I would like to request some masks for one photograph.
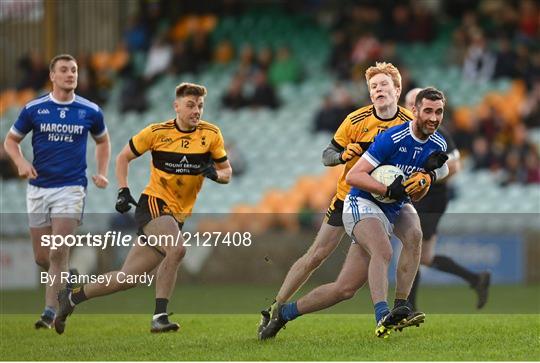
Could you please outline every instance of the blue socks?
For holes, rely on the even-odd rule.
[[[377,323],[386,315],[390,312],[388,305],[386,301],[383,301],[379,302],[374,305],[375,313],[375,318]]]
[[[298,311],[296,302],[291,302],[283,305],[281,307],[280,313],[282,318],[287,321],[289,321],[293,320],[299,316],[301,315]]]
[[[56,315],[56,312],[54,308],[50,306],[46,306],[42,314],[44,316],[49,318],[54,319]]]

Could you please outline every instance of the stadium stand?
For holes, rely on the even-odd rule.
[[[320,161],[322,151],[331,139],[331,133],[312,133],[312,121],[322,99],[333,86],[338,76],[325,66],[332,52],[331,31],[316,24],[309,16],[286,13],[279,9],[254,9],[240,15],[199,19],[182,19],[169,30],[174,37],[185,38],[190,24],[199,23],[210,35],[211,44],[215,47],[229,40],[237,51],[250,43],[255,49],[289,47],[296,58],[302,60],[303,81],[279,86],[277,90],[281,105],[279,109],[245,108],[234,111],[223,109],[220,99],[231,80],[238,71],[239,61],[211,64],[199,73],[165,74],[150,85],[146,92],[149,108],[141,113],[121,113],[118,106],[125,78],[116,77],[103,107],[112,140],[112,155],[116,155],[136,131],[146,124],[166,120],[172,116],[171,105],[174,87],[183,80],[204,84],[209,90],[203,118],[219,125],[226,141],[233,142],[245,157],[248,166],[245,173],[225,188],[206,182],[193,212],[202,214],[223,213],[284,212],[297,213],[306,207],[317,212],[324,211],[333,192],[339,169],[325,170]],[[501,114],[506,125],[515,125],[521,122],[520,114],[514,111],[523,104],[529,92],[524,82],[506,77],[478,83],[464,78],[460,66],[446,62],[453,45],[452,35],[460,23],[441,25],[437,37],[428,42],[398,43],[396,50],[415,83],[421,86],[434,85],[446,92],[453,112],[451,126],[466,133],[474,129],[477,115],[493,107]],[[501,186],[503,170],[474,170],[472,162],[466,162],[466,170],[455,177],[456,197],[449,206],[449,213],[513,213],[532,214],[540,212],[538,184],[513,184]],[[92,68],[102,72],[110,63],[114,72],[120,72],[131,57],[140,73],[143,68],[146,54],[129,54],[120,46],[114,53],[98,52],[91,55]],[[1,137],[5,136],[20,107],[37,93],[30,90],[16,91],[10,88],[0,95],[2,118]],[[4,212],[25,213],[24,197],[26,184],[18,180],[2,181],[3,196],[0,207]],[[113,184],[104,192],[89,184],[86,213],[112,213],[116,190]],[[130,169],[131,188],[136,195],[143,189],[148,179],[148,168],[138,166],[151,161],[148,154]],[[493,223],[493,228],[520,228],[526,219],[502,219]],[[527,137],[537,150],[540,145],[540,129],[528,129]],[[26,226],[8,225],[6,232],[21,233]],[[445,218],[441,228],[450,230],[458,223]],[[345,82],[349,88],[355,88],[354,83],[364,83],[361,76]],[[22,143],[24,155],[30,155],[29,138]],[[287,228],[297,228],[297,223],[282,221],[280,225]],[[461,144],[465,155],[471,154],[470,146]],[[94,159],[89,157],[89,172],[95,169]],[[302,191],[301,198],[291,198],[295,191]],[[94,151],[90,142],[88,155]],[[113,158],[110,177],[114,168]]]

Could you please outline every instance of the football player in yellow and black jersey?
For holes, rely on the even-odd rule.
[[[116,161],[116,176],[120,188],[116,208],[122,214],[131,208],[130,204],[137,205],[135,215],[139,228],[139,233],[148,236],[179,236],[184,221],[190,214],[205,177],[223,185],[230,181],[232,170],[225,151],[223,137],[218,127],[200,119],[203,113],[204,99],[207,93],[206,88],[197,84],[183,83],[176,88],[176,97],[174,103],[176,118],[166,122],[150,125],[134,136],[119,154]],[[56,319],[60,318],[59,333],[63,332],[67,316],[73,312],[75,305],[92,298],[109,294],[135,286],[134,283],[120,283],[116,277],[119,273],[127,275],[141,275],[158,267],[156,275],[156,293],[155,310],[151,325],[151,332],[177,331],[180,325],[168,321],[167,305],[175,285],[179,265],[186,252],[180,236],[180,243],[152,247],[135,244],[127,256],[121,271],[110,272],[106,275],[112,276],[108,285],[103,283],[89,283],[71,293],[63,289],[59,295],[60,311]],[[130,193],[127,179],[129,162],[148,151],[152,152],[151,177],[137,204]]]
[[[357,261],[354,271],[342,271],[335,282],[318,287],[296,302],[285,303],[299,289],[312,273],[335,249],[345,233],[342,217],[344,198],[348,194],[350,187],[345,180],[346,175],[373,141],[375,136],[389,128],[412,120],[413,114],[408,110],[397,105],[401,91],[401,77],[398,69],[390,63],[380,62],[366,70],[366,79],[372,104],[357,110],[348,115],[338,129],[330,143],[323,153],[323,162],[325,166],[346,165],[339,179],[336,194],[331,203],[325,218],[313,244],[305,254],[292,265],[271,307],[261,312],[262,316],[258,331],[260,339],[272,338],[289,321],[300,315],[320,310],[352,297],[355,291],[367,281],[369,260],[369,255],[357,244],[351,245],[347,258]],[[421,236],[420,224],[415,209],[407,202],[396,224],[394,232],[403,243],[404,247],[399,260],[396,293],[396,305],[406,303],[419,259]]]

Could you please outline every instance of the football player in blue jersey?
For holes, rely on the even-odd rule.
[[[388,268],[393,252],[389,237],[392,233],[396,219],[409,195],[413,200],[420,200],[427,192],[431,184],[438,178],[446,177],[448,173],[446,149],[447,145],[444,139],[437,131],[443,119],[445,100],[443,93],[433,88],[426,88],[418,93],[413,111],[415,118],[411,123],[397,126],[378,136],[375,141],[347,176],[347,182],[353,187],[346,199],[343,218],[346,230],[356,243],[350,248],[363,248],[370,256],[368,264],[368,279],[377,322],[376,335],[380,337],[387,337],[391,330],[399,326],[412,313],[406,301],[407,296],[390,311],[387,302],[388,278]],[[399,177],[388,187],[373,178],[370,173],[380,165],[394,165],[403,171],[406,179]],[[417,271],[420,260],[420,250],[414,252],[415,259],[408,267]],[[395,201],[392,203],[380,203],[370,193],[383,195]],[[403,272],[398,269],[397,274],[398,280]],[[411,287],[413,279],[405,284]]]
[[[415,200],[420,199],[429,189],[431,183],[437,178],[444,178],[448,173],[443,152],[447,145],[436,131],[442,121],[444,104],[444,94],[432,88],[428,88],[419,95],[418,106],[414,113],[415,119],[410,122],[391,128],[377,136],[374,142],[347,175],[347,182],[353,187],[345,200],[343,220],[346,231],[353,239],[340,274],[334,282],[319,286],[297,301],[283,304],[277,322],[271,321],[264,331],[272,329],[267,335],[272,338],[287,322],[301,315],[325,309],[351,297],[369,280],[377,320],[376,335],[380,337],[387,337],[392,329],[417,324],[424,319],[424,314],[412,311],[407,302],[407,298],[419,264],[421,245],[403,244],[403,248],[414,249],[408,255],[413,257],[401,264],[397,271],[397,279],[404,288],[404,296],[396,296],[394,308],[391,312],[387,303],[387,271],[392,254],[389,236],[393,231],[395,222],[409,195]],[[398,166],[408,178],[403,184],[401,176],[388,187],[376,181],[368,174],[377,166],[387,164]],[[397,201],[389,204],[380,203],[371,196],[371,192],[388,196]]]
[[[4,144],[6,151],[16,165],[20,176],[29,180],[27,191],[27,209],[35,262],[48,273],[53,282],[46,287],[45,306],[44,312],[35,324],[36,329],[43,328],[51,328],[57,309],[57,294],[61,287],[60,273],[68,270],[69,248],[64,245],[54,250],[42,243],[42,235],[72,235],[82,218],[87,183],[86,172],[86,157],[87,139],[89,132],[96,143],[96,154],[97,172],[91,179],[98,188],[105,188],[108,184],[107,175],[110,156],[110,141],[101,110],[96,104],[75,94],[78,77],[78,69],[76,59],[68,53],[54,56],[50,63],[50,79],[52,83],[52,92],[26,104],[7,136]],[[20,143],[26,135],[32,131],[33,162],[29,162],[21,152]]]

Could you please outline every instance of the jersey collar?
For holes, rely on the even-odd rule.
[[[195,129],[188,131],[181,130],[178,125],[176,121],[176,118],[174,119],[173,120],[175,127],[177,130],[178,131],[182,133],[192,133],[196,131],[197,130],[197,126]]]
[[[74,94],[72,99],[69,101],[60,101],[54,98],[52,92],[49,94],[50,99],[55,103],[62,105],[67,105],[73,103],[75,101],[76,95]]]
[[[393,117],[387,118],[382,118],[378,116],[376,110],[375,106],[373,106],[373,114],[378,120],[385,121],[391,121],[397,118],[400,111],[400,109],[398,105],[396,113]]]

